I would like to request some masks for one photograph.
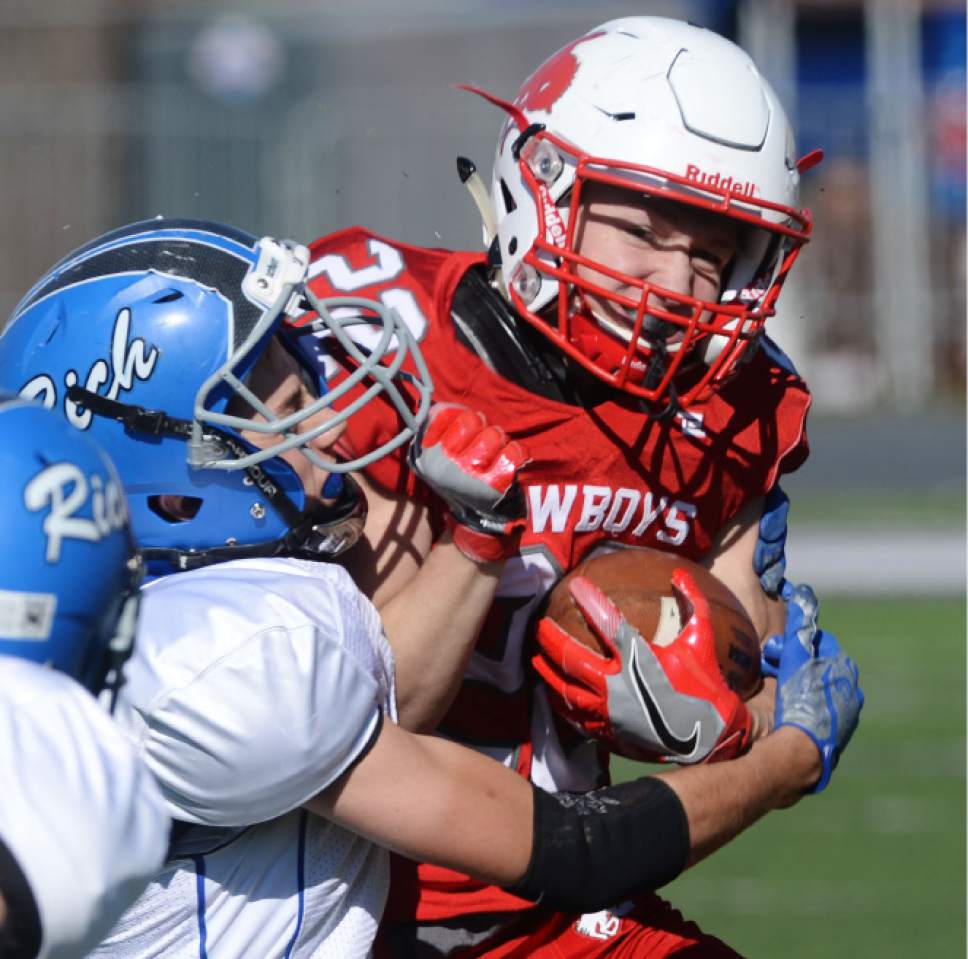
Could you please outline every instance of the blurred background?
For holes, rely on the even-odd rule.
[[[791,544],[802,574],[822,587],[893,591],[901,586],[950,594],[964,589],[965,342],[965,8],[958,0],[584,0],[357,0],[350,4],[312,0],[44,0],[3,0],[0,7],[0,213],[9,239],[0,264],[0,317],[5,317],[32,280],[60,256],[103,230],[157,214],[229,221],[253,232],[305,240],[356,223],[417,244],[479,247],[479,216],[456,176],[454,158],[469,155],[488,179],[500,111],[451,84],[469,81],[510,99],[531,70],[565,42],[607,18],[636,13],[676,16],[709,26],[745,45],[778,91],[794,123],[801,155],[820,146],[827,160],[804,178],[803,200],[815,213],[815,235],[787,285],[771,330],[814,387],[814,458],[790,483],[798,532]],[[826,544],[845,525],[866,527],[834,551]],[[879,562],[862,562],[872,549]]]
[[[794,122],[801,154],[823,146],[827,161],[804,179],[804,202],[815,212],[816,237],[801,261],[774,330],[814,384],[818,411],[844,413],[875,409],[912,413],[937,402],[961,402],[965,374],[965,10],[957,0],[656,0],[645,3],[577,0],[357,0],[349,4],[311,0],[208,2],[169,0],[6,0],[0,5],[0,210],[12,240],[0,264],[0,314],[5,316],[33,277],[79,242],[124,222],[157,214],[225,219],[249,230],[306,239],[356,223],[424,245],[479,246],[479,218],[456,178],[454,158],[460,152],[475,160],[487,179],[500,112],[450,84],[471,81],[510,99],[531,69],[565,42],[603,19],[634,13],[679,16],[713,28],[746,46],[779,94]]]
[[[469,81],[510,99],[530,71],[562,44],[607,18],[633,14],[670,15],[709,26],[747,47],[788,108],[802,154],[822,146],[827,160],[804,178],[803,200],[815,214],[815,238],[801,258],[770,328],[814,388],[811,460],[784,484],[793,500],[790,575],[814,583],[825,602],[824,623],[844,635],[862,666],[868,698],[864,724],[830,795],[765,822],[675,885],[671,898],[753,956],[965,955],[965,508],[966,202],[965,5],[954,0],[478,0],[233,0],[2,0],[0,11],[0,211],[7,239],[0,263],[0,316],[6,316],[33,280],[59,257],[103,230],[153,215],[213,218],[261,233],[304,240],[356,223],[419,244],[474,248],[480,244],[479,218],[454,169],[458,153],[474,158],[486,180],[501,118],[496,109],[450,85]]]

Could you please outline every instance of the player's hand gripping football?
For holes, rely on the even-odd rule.
[[[525,497],[517,481],[517,474],[529,461],[525,448],[517,441],[510,441],[503,430],[488,423],[482,413],[457,404],[434,404],[421,430],[411,444],[408,455],[410,466],[418,476],[446,502],[455,545],[474,562],[483,563],[502,560],[517,552],[527,513]]]
[[[843,651],[834,635],[820,629],[817,622],[819,603],[811,587],[785,582],[781,595],[787,603],[787,619],[784,636],[773,636],[764,644],[762,666],[764,673],[776,676],[778,683],[774,727],[794,726],[808,735],[820,751],[823,773],[812,791],[819,792],[825,788],[857,725],[865,697],[859,686],[857,666]]]
[[[718,664],[709,604],[693,579],[683,569],[673,571],[673,586],[689,604],[691,612],[678,636],[667,646],[652,645],[631,625],[603,591],[586,578],[578,575],[569,585],[572,598],[610,655],[602,656],[575,640],[548,616],[539,621],[537,631],[538,650],[531,662],[548,685],[551,698],[564,716],[617,753],[633,758],[684,763],[717,761],[735,757],[751,745],[751,720],[746,706],[728,686]]]

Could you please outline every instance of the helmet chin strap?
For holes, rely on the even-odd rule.
[[[669,350],[663,335],[665,331],[671,329],[671,325],[655,318],[649,317],[652,321],[654,337],[643,338],[640,334],[639,342],[650,350],[647,367],[641,384],[647,389],[655,389],[661,382],[667,371],[669,363]],[[650,418],[662,421],[674,416],[681,411],[675,384],[671,381],[668,387],[668,401],[663,408],[658,409],[655,404],[644,399],[641,402],[644,410]],[[575,290],[575,305],[593,319],[606,335],[620,336],[628,342],[631,338],[631,330],[627,339],[616,329],[615,324],[602,317],[587,300],[582,290]],[[647,327],[644,322],[643,330]]]
[[[645,387],[651,389],[657,387],[666,373],[668,366],[668,351],[663,341],[657,341],[652,346],[653,351],[643,383]],[[643,400],[647,414],[650,418],[661,421],[668,420],[681,411],[677,393],[674,382],[670,382],[668,386],[668,401],[664,408],[659,410],[650,402]]]

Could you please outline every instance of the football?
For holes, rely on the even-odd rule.
[[[672,585],[672,571],[678,567],[690,573],[710,604],[719,665],[728,684],[741,698],[748,699],[760,689],[760,648],[756,631],[745,610],[732,592],[706,569],[696,563],[670,553],[649,549],[622,549],[588,559],[580,564],[557,584],[551,594],[545,614],[579,642],[601,654],[605,654],[604,647],[577,607],[569,592],[568,584],[575,576],[585,576],[606,593],[626,618],[650,644],[667,645],[675,639],[691,612],[686,599],[676,593]]]

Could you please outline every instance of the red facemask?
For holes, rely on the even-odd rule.
[[[544,185],[533,176],[523,149],[521,167],[538,203],[538,214],[546,227],[521,262],[537,274],[558,280],[559,292],[554,304],[537,314],[528,308],[525,286],[507,277],[509,296],[519,313],[582,367],[612,387],[659,405],[674,399],[683,407],[714,389],[734,372],[744,355],[761,335],[766,320],[775,313],[775,303],[786,277],[813,228],[807,211],[792,210],[713,186],[697,191],[693,182],[672,173],[580,155],[556,136],[540,130],[533,139],[550,141],[559,153],[575,158],[576,173],[566,221]],[[638,198],[654,198],[725,216],[759,231],[763,236],[763,258],[744,288],[715,301],[701,300],[634,278],[576,253],[575,236],[584,185],[591,181],[625,189]],[[592,310],[590,296],[628,317],[628,329],[618,329]],[[776,224],[754,213],[757,207],[785,212],[788,222]],[[624,293],[607,290],[599,285],[604,276],[618,281]],[[593,271],[600,279],[578,276],[579,265]]]

